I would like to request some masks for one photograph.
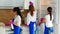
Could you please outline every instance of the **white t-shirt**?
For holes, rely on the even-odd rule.
[[[27,25],[31,24],[30,23],[30,21],[35,22],[36,22],[36,17],[37,11],[32,12],[34,13],[32,17],[30,13],[30,11],[27,15]]]
[[[53,14],[52,16],[52,20],[50,20],[50,15],[49,14],[45,16],[46,22],[46,27],[53,27],[53,22],[52,24],[53,20]]]
[[[21,27],[20,24],[21,26],[21,17],[18,15],[16,15],[15,18],[14,23],[17,23],[18,26]]]

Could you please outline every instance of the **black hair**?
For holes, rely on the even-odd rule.
[[[33,5],[29,5],[29,10],[31,14],[31,16],[33,16],[34,6]]]
[[[29,5],[29,11],[32,7],[33,8],[35,7],[33,5]]]
[[[21,16],[22,19],[20,8],[19,10],[19,7],[14,7],[13,10],[13,12],[17,12],[17,15]]]
[[[50,15],[50,20],[52,20],[52,7],[48,7],[47,9]]]

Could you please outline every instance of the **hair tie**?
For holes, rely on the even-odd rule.
[[[29,4],[32,5],[33,5],[33,2],[30,1]]]

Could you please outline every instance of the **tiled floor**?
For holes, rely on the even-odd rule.
[[[0,34],[13,34],[13,31],[11,31],[10,27],[0,27]]]
[[[0,26],[0,34],[13,34],[13,30],[12,32],[10,27],[8,27]],[[22,29],[23,29],[22,34],[29,34],[29,30],[28,27],[23,26]],[[38,28],[39,30],[39,34],[43,34],[43,29],[40,25]],[[57,29],[57,25],[54,25],[55,31],[54,29],[54,34],[57,34],[58,33]]]
[[[6,34],[13,34],[13,30],[12,32],[10,27],[5,27]]]
[[[5,30],[4,26],[0,26],[0,34],[5,34]]]

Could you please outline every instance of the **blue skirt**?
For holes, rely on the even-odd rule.
[[[18,26],[14,25],[14,34],[21,34],[21,28]]]
[[[53,27],[47,27],[45,26],[44,34],[49,34],[53,33],[54,30]]]
[[[30,22],[29,27],[30,34],[35,34],[34,28],[34,24],[36,24],[36,22]]]

